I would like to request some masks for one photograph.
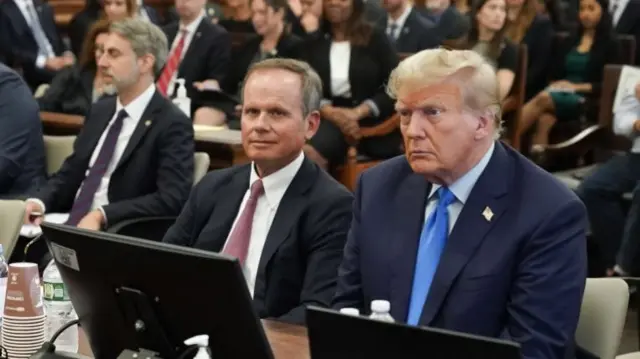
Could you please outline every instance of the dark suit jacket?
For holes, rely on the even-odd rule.
[[[224,16],[222,9],[220,5],[216,3],[208,2],[205,6],[205,12],[207,17],[210,21],[214,23],[218,23]],[[179,16],[174,5],[166,13],[165,21],[165,25],[169,25],[179,21]]]
[[[403,53],[414,53],[419,51],[438,47],[440,44],[440,39],[436,33],[435,24],[430,20],[423,16],[414,8],[412,8],[396,40],[394,45],[397,51]],[[389,20],[388,16],[379,20],[378,27],[386,32]]]
[[[194,82],[203,81],[209,79],[217,80],[221,84],[229,70],[229,65],[231,57],[231,38],[229,33],[222,27],[211,22],[204,18],[200,23],[185,53],[178,70],[177,78],[184,78],[188,96],[192,98],[196,96],[197,89],[193,85]],[[170,48],[179,30],[179,23],[176,22],[165,27],[164,30],[168,40]]]
[[[636,48],[635,65],[640,64],[640,0],[630,0],[623,12],[615,28],[616,33],[634,36],[636,40]]]
[[[521,42],[527,45],[528,55],[528,63],[526,89],[527,100],[531,98],[546,87],[547,83],[547,75],[550,62],[553,56],[552,51],[552,47],[554,35],[554,30],[552,22],[547,16],[541,15],[537,15],[534,19]]]
[[[46,173],[45,166],[45,158],[42,129],[38,107],[29,89],[19,75],[11,69],[0,63],[0,198],[7,198],[19,195],[27,194],[30,190],[34,190],[44,182]]]
[[[193,182],[194,160],[194,144],[192,122],[181,111],[157,91],[148,105],[111,177],[108,192],[109,204],[103,207],[109,225],[129,219],[158,216],[177,216],[188,198]],[[64,162],[61,168],[34,197],[42,200],[49,212],[67,213],[71,209],[77,192],[83,182],[93,152],[103,132],[115,113],[116,105],[116,97],[109,97],[96,102],[91,108],[84,125],[74,144],[74,151]]]
[[[54,74],[52,72],[42,69],[38,69],[35,64],[38,54],[38,46],[32,31],[22,13],[13,0],[9,0],[0,2],[0,47],[5,51],[8,63],[13,66],[18,66],[22,68],[24,78],[33,90],[40,84],[50,82]],[[34,0],[33,4],[39,16],[40,23],[56,55],[62,55],[66,50],[65,46],[58,32],[55,22],[53,9],[48,3],[38,0]]]
[[[240,88],[248,69],[257,54],[260,50],[260,45],[262,40],[261,36],[257,35],[250,38],[237,50],[233,54],[229,73],[221,85],[221,89],[234,96]],[[295,57],[302,42],[297,36],[283,32],[278,42],[274,53],[267,57],[275,57],[290,58]]]
[[[57,73],[46,92],[41,98],[37,99],[41,111],[46,111],[85,116],[88,112],[92,104],[93,88],[93,84],[95,76],[95,71],[88,69],[83,70],[76,66],[70,66],[63,69]]]
[[[270,229],[261,257],[254,290],[254,307],[261,318],[275,317],[285,321],[300,323],[304,321],[305,305],[329,306],[334,293],[338,266],[341,260],[351,215],[352,194],[311,161],[306,158],[281,201]],[[249,184],[251,165],[242,165],[211,172],[195,187],[183,211],[174,225],[166,234],[164,242],[217,252],[222,250]]]
[[[385,86],[391,72],[398,65],[398,56],[393,46],[384,32],[376,26],[373,30],[369,43],[365,46],[352,46],[349,68],[349,77],[351,89],[351,98],[354,103],[360,103],[371,98],[380,111],[380,115],[375,122],[385,121],[394,111],[394,103],[385,91]],[[332,99],[331,88],[330,58],[331,40],[330,34],[314,39],[310,39],[301,45],[300,59],[309,63],[318,72],[323,84],[323,98]],[[372,123],[362,122],[366,126]]]
[[[516,341],[522,345],[522,357],[526,359],[561,359],[572,349],[586,277],[586,236],[587,220],[585,207],[577,196],[547,173],[510,148],[497,142],[493,155],[472,190],[447,241],[422,312],[420,325],[441,328]],[[358,307],[365,310],[372,299],[385,299],[391,302],[391,314],[397,321],[405,322],[407,317],[419,239],[425,219],[425,210],[431,186],[422,176],[412,171],[405,157],[401,155],[371,169],[361,175],[355,197],[352,225],[339,273],[337,294],[334,303],[335,307]],[[486,208],[492,209],[493,217],[488,221],[483,214]]]

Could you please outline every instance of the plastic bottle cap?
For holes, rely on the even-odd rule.
[[[360,311],[356,308],[342,308],[341,310],[340,308],[340,313],[347,315],[358,316],[360,315]]]
[[[371,308],[372,312],[376,312],[381,313],[379,312],[384,312],[388,313],[390,310],[390,302],[386,300],[373,300],[371,303]]]

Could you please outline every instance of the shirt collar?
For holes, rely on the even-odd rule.
[[[476,165],[470,170],[448,187],[458,201],[465,204],[476,182],[488,164],[491,158],[495,148],[495,142],[493,142],[490,148]],[[429,197],[430,200],[432,197],[441,186],[437,184],[433,184]]]
[[[180,30],[186,30],[188,34],[194,34],[198,27],[200,23],[205,16],[206,15],[204,9],[202,9],[199,15],[195,20],[185,26],[183,23],[180,23]]]
[[[293,179],[301,167],[304,160],[304,156],[302,151],[299,156],[286,166],[262,179],[266,199],[271,208],[276,207],[280,202]],[[255,168],[255,163],[252,163],[249,187],[256,181],[260,179]]]
[[[398,30],[402,29],[403,28],[406,21],[412,10],[412,6],[408,5],[405,10],[402,14],[398,19],[394,21],[391,17],[388,17],[388,25],[392,24],[392,23],[396,25]]]
[[[132,119],[137,122],[141,119],[144,112],[151,100],[155,93],[155,85],[151,84],[146,90],[135,99],[126,106],[123,106],[118,96],[116,107],[116,113],[119,113],[123,108],[127,113],[128,117]]]

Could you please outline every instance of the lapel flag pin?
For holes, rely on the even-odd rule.
[[[494,214],[491,209],[487,206],[482,213],[482,214],[486,220],[490,222]]]

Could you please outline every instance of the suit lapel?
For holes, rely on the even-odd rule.
[[[187,69],[192,69],[194,65],[191,65],[192,61],[200,59],[196,56],[199,48],[202,48],[203,43],[202,42],[205,38],[203,34],[205,30],[205,24],[206,18],[203,18],[198,26],[184,55],[180,65],[178,73],[179,77],[185,77],[184,72]]]
[[[431,324],[445,299],[453,283],[463,268],[468,263],[487,234],[503,213],[508,204],[508,197],[504,196],[508,191],[512,173],[508,156],[500,143],[496,142],[494,152],[487,166],[474,186],[462,210],[448,239],[433,280],[422,313],[420,323],[427,326]],[[494,215],[488,220],[483,214],[488,207]]]
[[[399,320],[404,320],[407,315],[410,295],[411,291],[418,244],[424,221],[424,216],[427,200],[431,185],[425,178],[420,175],[413,173],[407,164],[407,176],[396,186],[397,192],[389,212],[393,216],[392,227],[386,232],[391,237],[387,239],[391,242],[391,263],[390,261],[391,285],[390,301],[392,304],[391,315]],[[403,236],[394,236],[398,233],[407,233]]]
[[[627,3],[626,7],[623,11],[616,27],[617,33],[625,33],[633,28],[637,19],[640,8],[635,1],[631,0]]]
[[[116,167],[116,170],[126,162],[138,145],[144,136],[153,125],[153,123],[156,112],[160,111],[165,100],[163,96],[159,92],[155,91],[154,95],[136,126],[136,127],[129,141],[121,158]]]
[[[285,193],[278,207],[272,224],[269,231],[261,256],[257,276],[264,277],[266,267],[281,244],[288,238],[292,228],[296,223],[308,200],[304,195],[314,181],[319,172],[318,168],[309,159],[305,158],[300,169],[293,179]]]
[[[197,242],[197,248],[217,252],[221,252],[227,239],[230,234],[234,220],[238,214],[243,198],[249,187],[250,172],[252,168],[252,164],[247,164],[233,175],[229,179],[227,184],[219,189],[217,196],[220,200],[216,204],[209,216],[205,229],[201,232],[200,237]]]
[[[414,19],[414,17],[413,19],[415,9],[412,9],[406,19],[404,23],[402,28],[399,31],[398,37],[396,41],[396,47],[403,48],[402,44],[409,41],[411,34],[411,25]]]
[[[4,8],[7,13],[7,19],[13,19],[13,21],[10,21],[15,30],[17,34],[21,34],[25,32],[29,33],[35,42],[35,38],[27,21],[15,2],[10,0],[6,0]]]

